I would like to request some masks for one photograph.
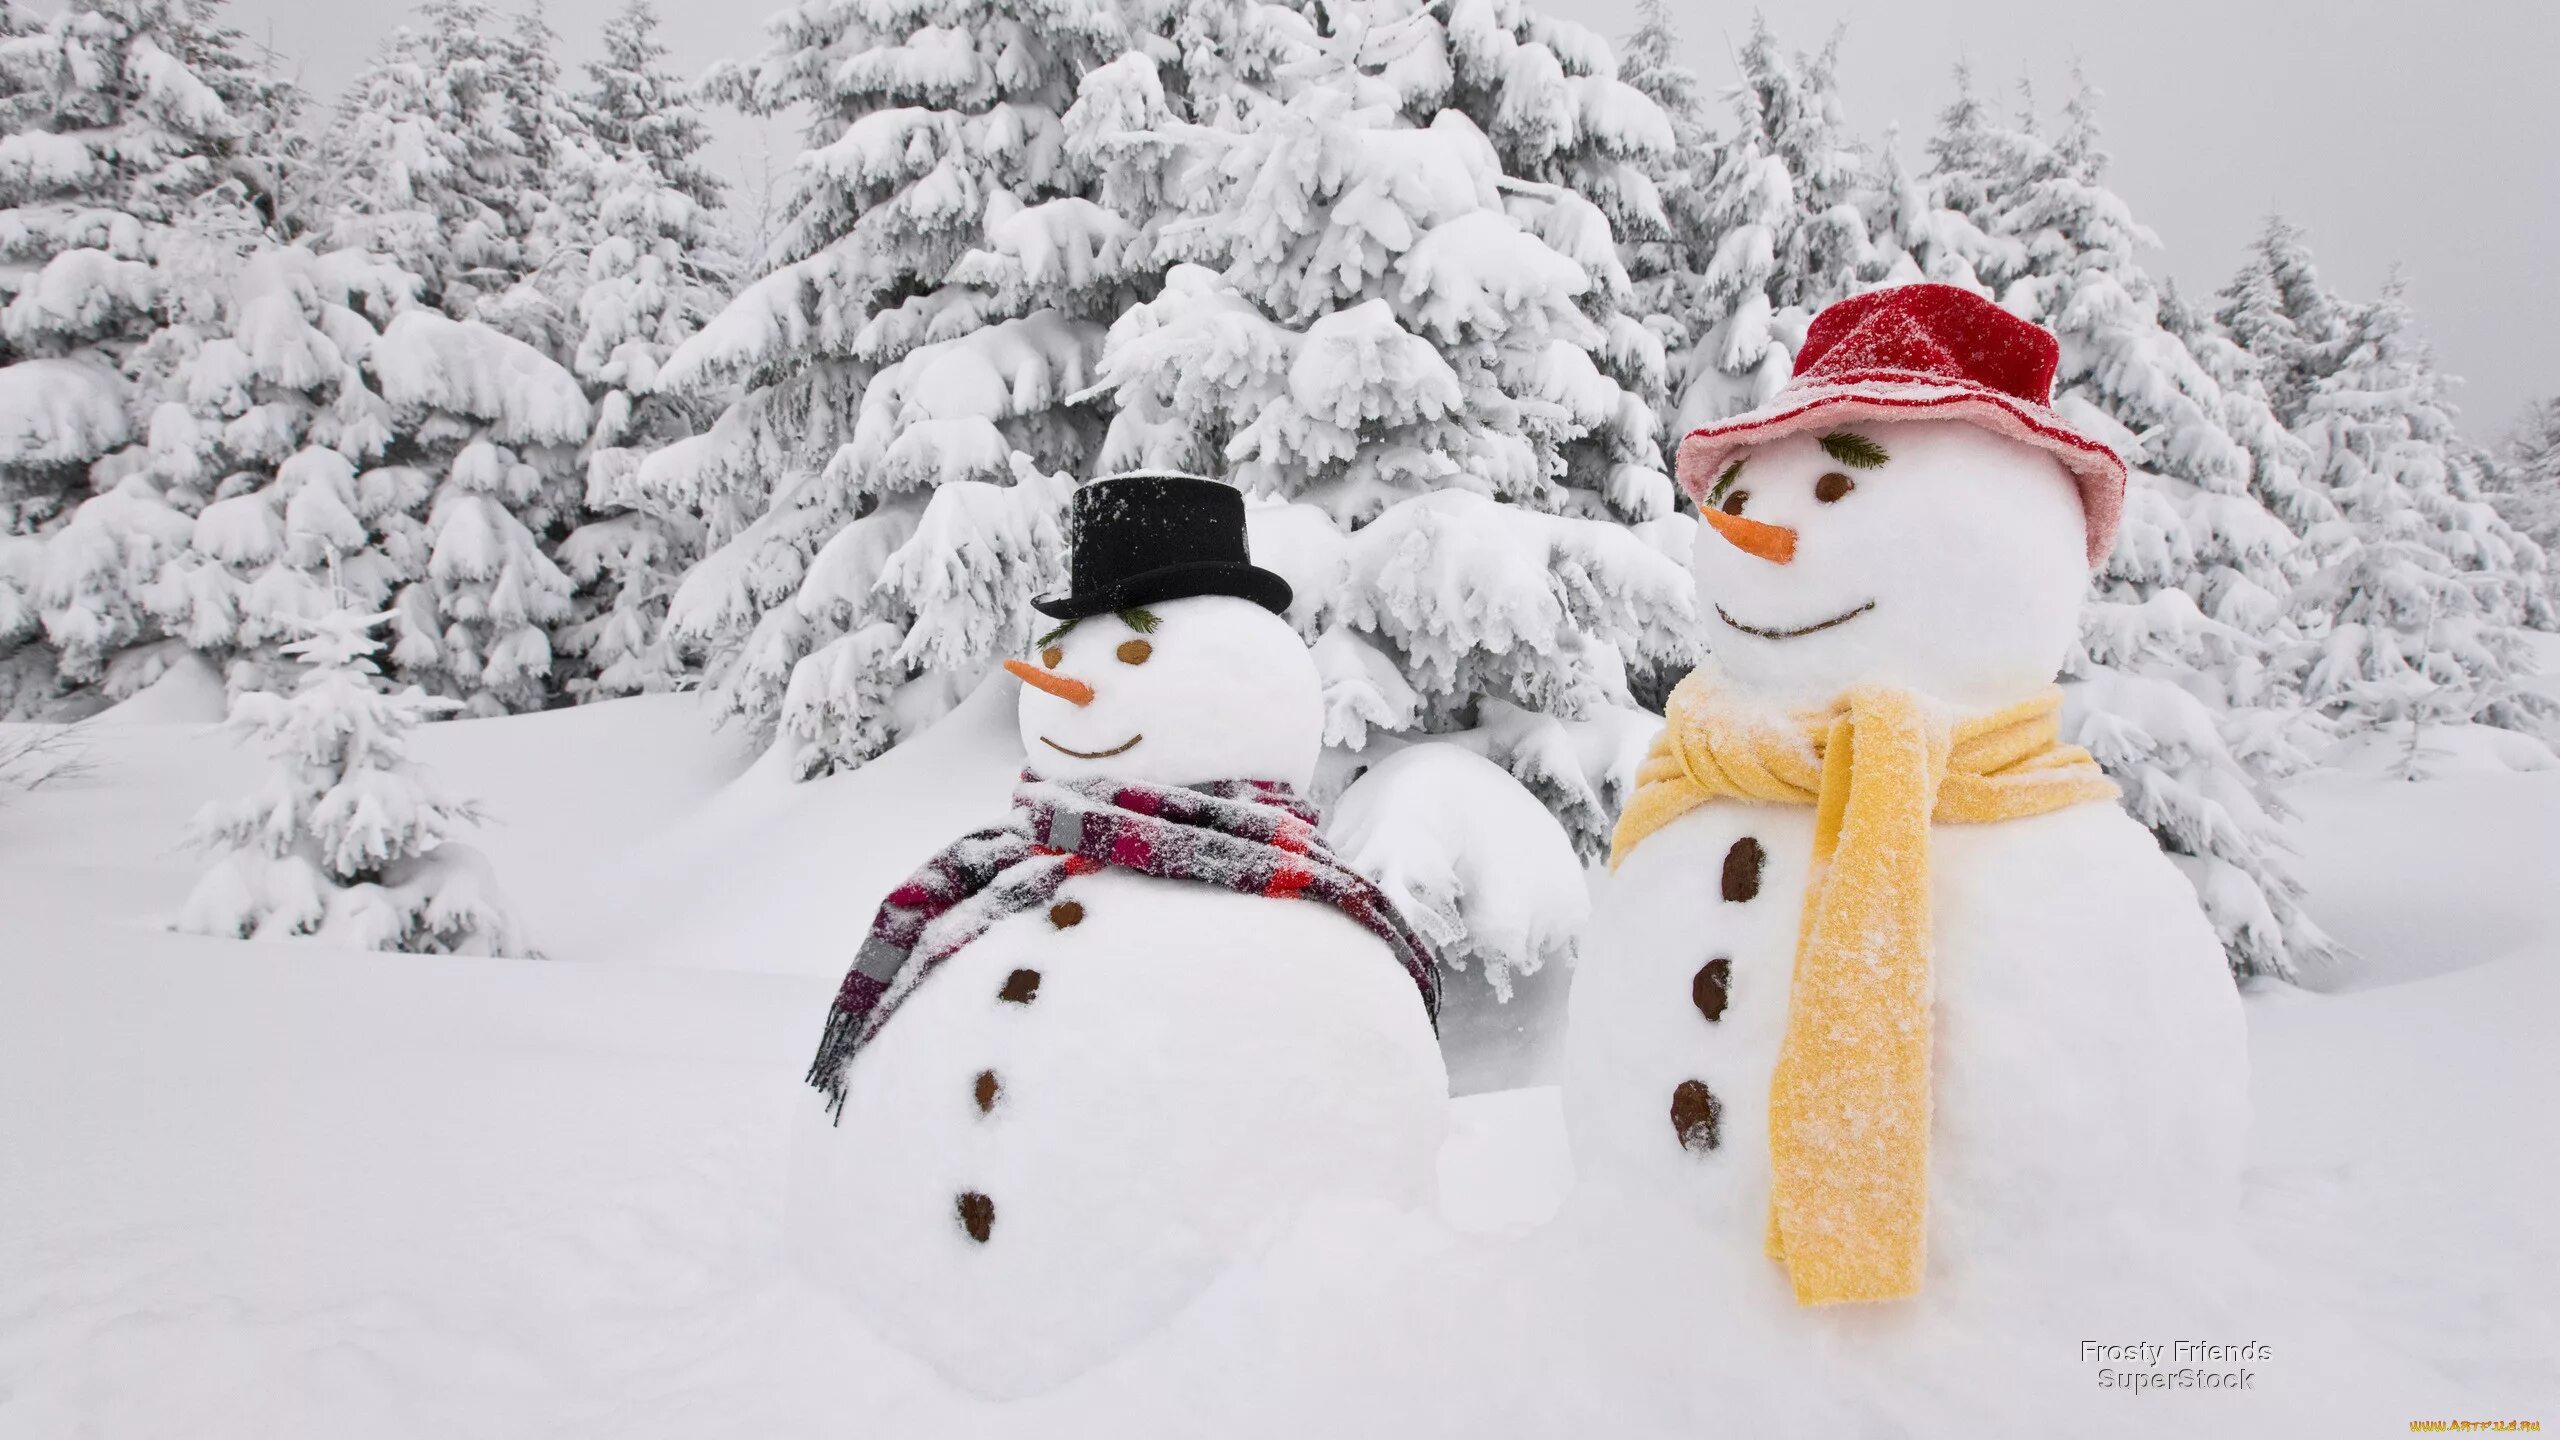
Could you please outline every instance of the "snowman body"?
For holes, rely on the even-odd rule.
[[[2233,1208],[2247,1112],[2245,1037],[2236,988],[2191,886],[2148,832],[2111,801],[2089,801],[2028,818],[1929,826],[1931,1105],[1924,1284],[1905,1313],[1933,1314],[1993,1270],[2033,1271],[2066,1250],[2124,1256],[2137,1237],[2213,1224]],[[2044,451],[1957,421],[1869,422],[1843,434],[1797,433],[1752,449],[1720,477],[1693,559],[1716,693],[1777,718],[1817,711],[1860,685],[1899,688],[1949,716],[1992,713],[2042,692],[2070,652],[2086,582],[2086,525],[2072,477]],[[1596,902],[1569,1003],[1566,1110],[1584,1195],[1613,1216],[1599,1231],[1706,1261],[1774,1298],[1788,1293],[1782,1267],[1765,1253],[1771,1186],[1769,1107],[1813,866],[1814,808],[1715,798],[1676,818],[1627,853]]]
[[[859,1059],[840,1123],[816,1139],[817,1189],[830,1198],[825,1267],[884,1336],[974,1389],[1002,1395],[1042,1390],[1117,1352],[1161,1324],[1314,1191],[1340,1188],[1416,1205],[1427,1203],[1447,1083],[1409,979],[1381,941],[1324,904],[1247,897],[1199,883],[1107,871],[1068,882],[1051,908],[1007,919],[946,962]],[[986,1239],[973,1239],[962,1206],[984,1216]]]
[[[1446,1121],[1446,1076],[1426,1009],[1397,956],[1375,935],[1327,904],[1109,868],[1068,879],[1048,905],[1002,919],[932,971],[849,1067],[840,1119],[814,1104],[803,1118],[793,1221],[805,1261],[884,1337],[974,1392],[1015,1397],[1052,1388],[1153,1332],[1316,1195],[1332,1192],[1425,1206]],[[1238,599],[1196,598],[1155,607],[1143,634],[1110,615],[1087,620],[1049,649],[1041,675],[1092,677],[1083,701],[1025,688],[1021,721],[1033,768],[1050,777],[1100,775],[1178,785],[1220,777],[1306,780],[1320,726],[1312,661],[1285,622]]]
[[[2188,885],[2147,833],[2114,805],[2092,803],[2014,822],[1932,826],[1933,1115],[1928,1218],[1929,1286],[1992,1268],[2028,1267],[2162,1225],[2183,1229],[2233,1204],[2248,1090],[2240,1017],[2221,950]],[[1763,1249],[1770,1191],[1769,1092],[1783,1034],[1814,835],[1811,809],[1716,801],[1675,820],[1636,849],[1611,880],[1586,941],[1571,1000],[1566,1068],[1567,1115],[1580,1174],[1613,1204],[1640,1213],[1645,1243],[1674,1242],[1740,1273],[1778,1275]]]

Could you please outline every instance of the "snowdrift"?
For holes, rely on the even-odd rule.
[[[500,822],[479,836],[548,961],[427,958],[178,937],[162,929],[203,862],[175,845],[197,805],[251,785],[258,763],[206,723],[219,695],[186,671],[80,732],[92,766],[0,808],[0,1436],[1308,1436],[1700,1435],[1757,1432],[1719,1419],[1811,1395],[1860,1394],[1910,1434],[1978,1432],[1999,1387],[2037,1397],[2013,1433],[2405,1434],[2410,1418],[2546,1415],[2560,1385],[2554,1222],[2560,1143],[2537,1117],[2560,1101],[2537,1031],[2560,1001],[2560,906],[2530,881],[2560,861],[2560,774],[2467,773],[2419,784],[2340,775],[2295,795],[2314,903],[2360,960],[2325,993],[2271,986],[2250,993],[2256,1123],[2245,1213],[2253,1255],[2215,1283],[2216,1313],[2239,1334],[2011,1335],[1988,1363],[1887,1385],[1839,1350],[1755,1377],[1746,1398],[1702,1388],[1682,1355],[1763,1319],[1671,1276],[1594,1294],[1551,1224],[1573,1181],[1552,1090],[1512,1090],[1460,1100],[1436,1217],[1346,1208],[1311,1214],[1169,1328],[1054,1394],[996,1406],[955,1393],[797,1277],[783,1247],[783,1205],[799,1073],[848,945],[886,885],[944,837],[998,813],[1018,755],[1001,686],[880,762],[842,778],[793,786],[675,696],[429,728],[419,748],[437,781],[488,799]],[[2249,1394],[2136,1396],[2100,1391],[2079,1340],[2263,1340],[2275,1349]],[[2057,1295],[2106,1277],[2055,1275]]]

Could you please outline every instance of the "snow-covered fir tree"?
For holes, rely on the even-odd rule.
[[[1943,117],[1931,150],[1942,200],[1986,233],[2016,242],[2015,267],[1983,275],[2006,307],[2055,331],[2062,342],[2056,402],[2068,417],[2117,446],[2134,469],[2118,543],[2096,582],[2070,684],[2069,726],[2124,788],[2126,804],[2186,870],[2240,973],[2286,976],[2330,953],[2330,942],[2300,909],[2298,884],[2288,874],[2273,785],[2307,765],[2299,724],[2266,673],[2288,625],[2292,533],[2255,493],[2254,454],[2234,437],[2227,416],[2247,398],[2226,393],[2162,319],[2160,293],[2137,256],[2155,241],[2104,182],[2091,95],[2084,85],[2068,104],[2056,136],[1997,122],[1966,96]]]
[[[2304,698],[2349,729],[2409,727],[2413,753],[2425,725],[2474,721],[2548,734],[2552,704],[2520,683],[2534,668],[2522,626],[2554,624],[2541,548],[2511,527],[2479,493],[2479,455],[2456,430],[2446,381],[2418,336],[2396,281],[2375,303],[2344,306],[2335,360],[2309,385],[2298,430],[2312,452],[2314,480],[2337,510],[2334,533],[2316,536],[2325,563],[2298,591],[2306,636],[2296,655]]]
[[[1864,163],[1843,122],[1835,77],[1837,39],[1817,56],[1787,52],[1758,17],[1736,61],[1741,81],[1730,94],[1735,126],[1715,155],[1702,206],[1714,247],[1703,268],[1698,312],[1688,322],[1695,340],[1677,410],[1682,431],[1755,407],[1783,385],[1812,314],[1881,277],[1884,270],[1867,233]]]
[[[457,320],[417,306],[394,317],[368,351],[365,370],[390,410],[395,437],[382,457],[404,487],[424,485],[423,557],[392,600],[394,675],[485,714],[544,708],[562,692],[553,639],[573,619],[574,583],[552,557],[578,518],[584,487],[576,465],[577,448],[593,433],[593,412],[574,376],[536,348],[483,322]]]
[[[113,699],[149,681],[168,652],[140,598],[160,566],[184,547],[192,515],[218,475],[208,470],[206,438],[170,400],[174,376],[197,344],[229,270],[273,209],[274,168],[258,149],[280,131],[292,94],[262,68],[207,0],[74,0],[43,20],[15,11],[0,33],[0,405],[0,715],[53,704],[69,687]]]
[[[196,520],[187,551],[164,568],[144,598],[171,634],[224,666],[230,691],[289,689],[297,672],[279,647],[304,635],[306,623],[345,602],[370,612],[387,606],[400,586],[418,576],[429,547],[421,511],[431,490],[427,476],[409,467],[374,465],[394,440],[392,412],[363,370],[382,324],[409,302],[418,281],[378,256],[267,243],[250,255],[233,280],[218,331],[191,356],[180,375],[188,418],[208,439],[224,478]]]
[[[2338,299],[2321,282],[2303,230],[2281,216],[2270,216],[2238,273],[2221,291],[2214,319],[2220,330],[2248,355],[2272,412],[2287,427],[2300,425],[2313,383],[2343,360],[2349,320]]]
[[[2183,345],[2221,395],[2218,416],[2226,432],[2249,456],[2251,493],[2300,539],[2334,515],[2334,508],[2309,480],[2310,452],[2276,411],[2266,384],[2268,368],[2221,327],[2216,318],[2188,302],[2171,280],[2159,284],[2158,316],[2161,327]],[[2297,578],[2315,563],[2311,548],[2297,544],[2283,566],[2288,576]],[[2244,693],[2242,699],[2254,702],[2257,695]],[[2251,679],[2263,678],[2263,672],[2252,672]]]
[[[1632,707],[1626,668],[1690,661],[1686,569],[1635,528],[1672,526],[1666,477],[1625,465],[1593,490],[1570,456],[1593,441],[1651,449],[1651,412],[1591,358],[1626,332],[1585,307],[1627,285],[1605,217],[1545,182],[1516,183],[1485,130],[1450,99],[1451,47],[1520,45],[1524,91],[1476,96],[1484,106],[1631,128],[1608,142],[1555,134],[1552,153],[1636,153],[1662,121],[1583,41],[1569,70],[1495,22],[1491,9],[1438,11],[1398,0],[1332,6],[1321,29],[1274,5],[1241,27],[1291,36],[1297,52],[1208,123],[1175,118],[1151,58],[1135,54],[1089,81],[1068,131],[1150,135],[1116,148],[1110,193],[1171,196],[1180,218],[1151,229],[1174,266],[1159,297],[1131,308],[1112,328],[1101,377],[1118,409],[1100,457],[1105,468],[1168,466],[1228,476],[1251,495],[1289,502],[1255,511],[1256,556],[1289,575],[1326,684],[1327,736],[1340,768],[1374,762],[1432,736],[1484,753],[1538,797],[1589,855],[1601,842],[1638,749],[1657,723]],[[1481,955],[1497,981],[1541,956],[1499,953],[1491,935],[1463,936],[1456,953]]]
[[[2473,721],[2538,730],[2541,706],[2516,683],[2530,653],[2516,626],[2552,623],[2543,555],[2484,503],[2483,484],[2494,465],[2454,427],[2447,388],[2396,293],[2368,306],[2349,302],[2325,286],[2303,231],[2273,216],[2220,298],[2215,329],[2237,350],[2303,454],[2298,503],[2276,507],[2305,537],[2292,610],[2300,638],[2285,651],[2285,676],[2311,705],[2349,731],[2405,725],[2413,737],[2427,724]]]
[[[885,0],[816,0],[775,18],[764,57],[713,73],[714,91],[758,114],[800,110],[814,117],[782,233],[760,276],[659,369],[661,390],[699,396],[739,382],[746,390],[705,434],[650,456],[637,483],[702,515],[712,551],[675,594],[668,623],[676,642],[701,659],[717,705],[788,746],[802,775],[861,762],[938,716],[1032,634],[1028,601],[1061,574],[1063,473],[1087,473],[1102,420],[1079,402],[1106,325],[1133,297],[1121,278],[1116,222],[1087,199],[1091,176],[1066,147],[1062,119],[1084,74],[1123,46],[1121,23],[1097,0],[965,0],[926,12]]]
[[[480,295],[514,282],[522,263],[510,212],[511,198],[529,182],[496,76],[500,38],[494,13],[476,0],[430,0],[416,9],[416,25],[397,27],[349,83],[322,137],[326,185],[320,198],[329,240],[341,247],[384,254],[421,279],[424,303],[467,315]]]
[[[146,588],[185,551],[193,528],[187,512],[202,500],[201,493],[186,487],[201,479],[200,434],[179,405],[155,406],[138,443],[101,458],[90,467],[96,492],[46,531],[36,552],[29,593],[59,685],[76,688],[86,703],[124,698],[156,678],[176,654],[144,602]]]
[[[1940,114],[1938,128],[1926,145],[1930,166],[1916,171],[1903,158],[1898,130],[1889,129],[1878,154],[1868,225],[1874,249],[1868,270],[1875,284],[1888,285],[1920,280],[1957,285],[1981,293],[1991,293],[1985,278],[2017,273],[2024,265],[2023,247],[2013,238],[1983,229],[1985,178],[1976,171],[2000,168],[1968,67],[1960,63],[1953,72],[1957,95]]]
[[[1679,60],[1681,38],[1668,0],[1639,0],[1637,28],[1618,47],[1619,78],[1655,103],[1671,127],[1672,144],[1658,154],[1650,170],[1663,221],[1659,231],[1630,228],[1619,236],[1639,314],[1656,335],[1665,355],[1665,392],[1669,397],[1683,394],[1694,340],[1689,325],[1705,308],[1704,271],[1714,230],[1706,186],[1718,143],[1708,116],[1705,80]],[[1674,410],[1662,405],[1659,443],[1667,455],[1679,439]]]
[[[561,90],[551,35],[538,10],[503,18],[482,0],[424,0],[412,25],[398,28],[349,84],[323,142],[325,228],[332,246],[385,254],[422,280],[421,300],[456,318],[483,318],[560,359],[574,341],[573,317],[584,237],[571,218],[591,183],[583,159],[584,135]]]
[[[1638,522],[1666,513],[1672,497],[1659,427],[1672,399],[1660,337],[1646,325],[1618,248],[1621,236],[1666,234],[1669,226],[1653,176],[1678,142],[1667,116],[1641,91],[1623,80],[1609,43],[1598,33],[1520,0],[1468,0],[1425,8],[1433,24],[1402,26],[1402,6],[1380,11],[1385,31],[1409,30],[1378,57],[1383,68],[1413,71],[1397,82],[1406,121],[1426,127],[1447,110],[1467,116],[1490,142],[1509,191],[1523,198],[1518,217],[1541,241],[1585,271],[1589,283],[1574,298],[1596,337],[1587,348],[1593,370],[1617,395],[1591,390],[1573,433],[1559,441],[1570,510]],[[1424,68],[1441,65],[1449,71],[1445,86]]]
[[[189,894],[176,925],[184,931],[235,938],[313,937],[331,943],[375,950],[501,955],[530,953],[506,912],[483,858],[453,838],[482,819],[476,805],[444,796],[426,783],[408,752],[410,730],[453,704],[414,688],[387,693],[372,657],[380,647],[372,632],[387,616],[335,608],[304,622],[305,636],[283,648],[303,669],[291,695],[251,692],[234,699],[230,728],[269,747],[277,768],[265,787],[245,800],[208,806],[194,824],[197,844],[226,851]]]
[[[568,89],[558,57],[559,38],[549,26],[543,0],[524,0],[525,6],[509,18],[498,54],[497,80],[529,183],[507,198],[512,230],[520,237],[521,279],[479,301],[475,315],[566,364],[583,336],[581,301],[586,288],[588,250],[594,242],[601,200],[600,158],[586,109]]]
[[[2310,450],[2296,433],[2311,383],[2344,353],[2344,314],[2335,297],[2320,285],[2301,231],[2279,216],[2271,215],[2238,275],[2218,295],[2219,307],[2209,316],[2186,304],[2171,285],[2162,285],[2162,320],[2224,392],[2224,426],[2252,456],[2252,491],[2302,541],[2287,562],[2288,573],[2298,579],[2321,564],[2320,545],[2335,535],[2336,508],[2323,488],[2312,482]]]
[[[566,363],[576,355],[598,167],[594,143],[562,84],[552,36],[539,8],[502,16],[480,0],[426,0],[414,26],[396,30],[347,91],[325,150],[333,244],[386,256],[417,278],[418,304],[391,318],[367,349],[365,373],[389,408],[393,432],[379,469],[424,502],[410,506],[424,544],[391,600],[393,674],[483,713],[539,708],[562,696],[572,675],[559,658],[581,616],[576,582],[558,563],[559,548],[584,517],[578,451],[593,435],[594,411]]]
[[[2490,498],[2508,522],[2544,548],[2547,554],[2560,548],[2560,396],[2529,406],[2489,473]]]
[[[2312,452],[2272,410],[2261,365],[2208,315],[2186,301],[2172,281],[2159,285],[2158,322],[2183,347],[2219,394],[2212,413],[2246,457],[2249,493],[2287,527],[2294,539],[2275,563],[2285,587],[2268,586],[2270,593],[2286,594],[2297,616],[2302,600],[2297,583],[2319,566],[2318,538],[2336,515],[2335,506],[2311,480]],[[2268,644],[2222,672],[2224,700],[2237,707],[2261,713],[2272,728],[2289,730],[2284,747],[2307,754],[2321,740],[2318,724],[2301,710],[2293,669],[2279,646],[2290,641],[2290,632],[2266,637]],[[2293,755],[2277,752],[2282,767],[2300,763]]]
[[[1953,211],[1981,224],[1995,217],[1994,197],[2020,181],[2024,157],[2006,144],[2007,135],[1977,88],[1970,64],[1960,62],[1951,70],[1955,95],[1936,115],[1936,125],[1924,146],[1929,162],[1926,173],[1940,198]],[[2021,247],[2011,268],[2024,264]]]
[[[718,216],[722,188],[698,159],[709,133],[688,83],[670,71],[649,0],[631,0],[605,23],[603,57],[587,64],[588,83],[575,106],[596,148],[597,211],[577,313],[582,327],[572,367],[598,405],[586,458],[586,508],[595,516],[561,546],[560,561],[582,591],[578,619],[561,635],[562,649],[581,658],[585,672],[567,682],[578,693],[607,695],[668,688],[679,674],[663,622],[676,581],[700,554],[700,524],[680,498],[654,494],[638,482],[643,458],[700,431],[718,408],[701,397],[666,393],[656,383],[665,359],[717,311],[734,266]]]

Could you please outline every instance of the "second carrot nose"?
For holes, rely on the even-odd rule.
[[[1089,705],[1095,697],[1095,692],[1089,684],[1016,659],[1006,659],[1003,667],[1027,684],[1080,706]]]
[[[1787,564],[1793,559],[1798,533],[1790,527],[1764,523],[1714,509],[1703,509],[1701,515],[1725,540],[1748,553],[1776,564]]]

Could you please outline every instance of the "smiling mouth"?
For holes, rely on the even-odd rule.
[[[1875,608],[1876,602],[1871,600],[1848,611],[1817,623],[1795,628],[1761,628],[1736,620],[1719,605],[1715,607],[1718,615],[1727,625],[1744,633],[1763,638],[1774,639],[1794,638],[1822,631],[1845,623]]]
[[[1065,755],[1082,760],[1093,760],[1112,757],[1126,752],[1142,741],[1143,735],[1135,736],[1113,748],[1094,752],[1084,752],[1069,748],[1045,736],[1040,737],[1045,744]]]

